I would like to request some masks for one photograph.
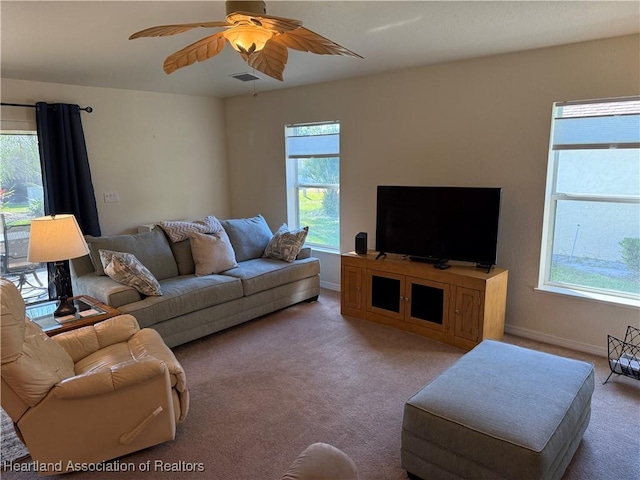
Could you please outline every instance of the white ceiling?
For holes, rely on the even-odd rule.
[[[161,66],[169,54],[219,29],[199,29],[170,37],[127,40],[133,32],[155,25],[225,20],[224,1],[0,1],[1,77],[67,84],[222,97],[250,93],[254,82],[244,83],[232,78],[231,74],[249,72],[261,78],[254,85],[258,92],[366,75],[410,67],[636,33],[640,31],[640,1],[407,1],[267,1],[267,14],[302,20],[306,27],[360,54],[363,58],[318,55],[290,50],[283,83],[251,70],[229,46],[216,57],[166,75]]]

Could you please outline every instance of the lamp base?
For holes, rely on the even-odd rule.
[[[77,310],[73,303],[69,298],[65,297],[60,297],[58,306],[54,313],[53,312],[54,317],[61,317],[75,314]]]
[[[71,283],[69,271],[68,262],[64,261],[58,261],[54,263],[55,271],[53,280],[58,298],[60,302],[57,309],[54,313],[54,317],[60,317],[74,314],[76,309],[72,302],[69,300],[72,295]]]

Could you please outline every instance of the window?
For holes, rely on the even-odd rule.
[[[640,97],[557,103],[554,106],[548,167],[539,288],[546,290],[632,305],[639,305],[640,295]]]
[[[44,201],[42,177],[36,132],[29,130],[1,130],[0,135],[0,212],[2,216],[0,236],[0,274],[14,283],[19,289],[27,304],[49,299],[47,266],[43,264],[34,264],[27,261],[27,252],[30,222],[32,218],[44,215]]]
[[[339,139],[340,127],[338,122],[326,122],[324,123],[287,125],[285,130],[286,150],[287,196],[288,223],[291,228],[310,227],[306,243],[312,246],[339,252],[340,243],[339,212],[340,208],[339,197],[340,186],[339,177],[340,166],[339,153]]]

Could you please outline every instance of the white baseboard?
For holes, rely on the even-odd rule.
[[[606,348],[567,339],[515,326],[505,325],[505,333],[511,334],[522,337],[575,350],[603,357],[607,357],[608,353]]]
[[[320,281],[320,284],[321,288],[325,288],[330,290],[339,291],[340,291],[340,284],[333,283],[324,281]]]

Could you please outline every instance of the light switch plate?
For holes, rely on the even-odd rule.
[[[119,197],[118,192],[106,192],[102,195],[104,195],[104,202],[106,203],[119,202]]]

